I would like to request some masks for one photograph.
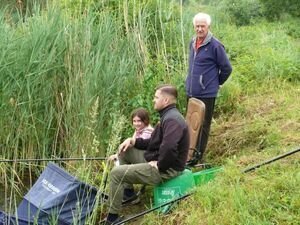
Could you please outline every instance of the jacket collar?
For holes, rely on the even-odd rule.
[[[209,30],[203,42],[200,47],[203,46],[204,46],[211,42],[211,40],[213,36],[213,35]],[[193,37],[193,44],[194,50],[196,47],[196,38],[198,37]]]
[[[176,108],[176,104],[174,103],[175,104],[171,104],[166,107],[163,109],[159,111],[160,118],[162,118],[166,113],[168,111],[171,109]]]

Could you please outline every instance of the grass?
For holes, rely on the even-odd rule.
[[[297,224],[299,211],[299,197],[300,193],[296,186],[299,181],[299,171],[295,170],[299,165],[299,156],[295,155],[256,170],[257,171],[245,174],[240,173],[241,167],[245,167],[245,161],[233,160],[228,160],[225,164],[225,172],[219,174],[217,178],[211,182],[198,188],[195,194],[188,199],[180,203],[179,207],[170,215],[166,218],[152,214],[147,216],[145,224],[160,224],[164,221],[167,224],[265,224]],[[268,158],[277,151],[273,151],[263,155],[263,157]],[[262,153],[256,153],[255,157],[262,158]]]
[[[212,151],[208,152],[208,157],[214,160],[222,159],[226,156],[245,154],[248,151],[262,151],[274,148],[285,148],[298,146],[300,139],[296,132],[300,129],[299,122],[300,115],[298,109],[299,105],[297,102],[299,91],[298,85],[287,82],[282,82],[282,80],[274,80],[271,88],[268,83],[257,89],[257,94],[243,99],[240,102],[237,110],[228,117],[220,117],[216,118],[212,126],[211,140],[208,147]]]

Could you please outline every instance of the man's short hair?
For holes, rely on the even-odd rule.
[[[209,14],[203,13],[199,13],[195,15],[193,19],[193,24],[194,26],[196,21],[205,20],[208,26],[210,26],[211,22],[211,18]]]
[[[159,85],[156,89],[157,90],[155,91],[160,90],[162,93],[167,94],[175,98],[176,99],[177,99],[178,93],[176,87],[172,85],[168,84],[161,84],[163,85]]]

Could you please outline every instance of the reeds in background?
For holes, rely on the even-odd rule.
[[[98,134],[99,140],[106,140],[110,133],[109,127],[112,123],[109,119],[111,114],[120,107],[121,101],[117,99],[125,89],[124,81],[138,72],[140,59],[136,52],[136,47],[129,37],[120,38],[118,24],[107,16],[99,18],[99,22],[95,23],[92,17],[76,18],[71,19],[57,10],[51,9],[47,13],[41,12],[33,17],[26,18],[26,22],[20,22],[14,25],[6,24],[3,14],[0,22],[5,32],[1,33],[1,98],[1,117],[0,122],[2,129],[0,140],[1,144],[1,158],[27,158],[69,155],[79,153],[89,140],[87,125],[90,120],[90,112],[96,99],[98,106],[98,116],[92,119],[97,121],[93,128],[93,132]]]
[[[168,8],[168,21],[163,10],[169,6],[165,3],[144,1],[135,5],[133,0],[127,5],[120,2],[115,5],[103,2],[99,5],[89,5],[72,8],[50,1],[49,4],[30,4],[18,11],[4,9],[0,11],[1,44],[0,67],[0,129],[0,158],[12,159],[25,158],[80,157],[104,156],[119,144],[110,137],[114,136],[120,140],[125,129],[132,122],[124,120],[124,115],[128,115],[136,107],[145,106],[152,111],[152,96],[156,84],[172,78],[172,71],[178,71],[177,66],[184,67],[185,61],[180,59],[184,56],[183,40],[172,35],[172,39],[166,38],[166,32],[172,33],[177,32],[183,33],[177,20],[177,16],[170,20],[174,8]],[[43,166],[21,164],[1,165],[1,180],[4,185],[4,207],[6,212],[13,212],[20,198],[33,183],[36,175],[40,174]],[[103,173],[107,173],[107,164],[95,164],[84,163],[68,163],[67,167],[80,178],[102,188],[104,180]],[[18,175],[29,181],[24,186]],[[159,68],[155,67],[153,58],[160,64]],[[145,72],[150,82],[145,83],[144,76]],[[115,125],[123,120],[121,127]],[[143,100],[136,102],[136,96]],[[173,48],[174,40],[178,47]],[[169,62],[171,54],[174,60]],[[120,134],[114,131],[118,127]],[[169,27],[176,27],[173,32]],[[22,193],[17,188],[22,186]],[[151,64],[151,71],[147,68]],[[144,85],[149,87],[143,90]],[[164,70],[164,64],[168,69]]]
[[[18,20],[12,17],[3,9],[0,14],[1,38],[1,56],[0,60],[1,82],[1,113],[0,126],[4,129],[0,135],[1,151],[1,158],[16,158],[67,157],[73,155],[80,155],[83,149],[91,156],[98,152],[87,149],[94,133],[98,136],[99,143],[99,154],[105,154],[113,122],[111,114],[119,110],[128,113],[136,106],[145,106],[152,111],[152,93],[158,82],[178,80],[176,74],[186,66],[186,61],[183,25],[180,19],[183,15],[179,4],[172,2],[168,3],[160,1],[141,2],[129,1],[127,5],[121,1],[83,4],[73,8],[65,2],[47,4],[43,3],[43,7],[32,7],[27,15],[20,15]],[[98,105],[97,118],[90,119],[90,113],[96,100]],[[152,82],[144,84],[143,74],[150,74],[151,78]],[[137,95],[148,96],[146,101],[134,101]],[[142,89],[144,85],[148,85],[147,93]],[[157,63],[158,67],[147,65]],[[91,127],[90,120],[96,121]],[[183,79],[184,73],[178,78]]]

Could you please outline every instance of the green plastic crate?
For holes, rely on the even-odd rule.
[[[192,171],[185,169],[182,174],[172,179],[158,185],[154,188],[154,207],[158,206],[164,203],[168,202],[181,196],[187,193],[187,191],[188,191],[195,186],[195,182],[194,177]],[[167,206],[161,208],[159,211],[164,213],[170,210],[171,205],[167,205]]]
[[[204,184],[213,179],[218,172],[223,171],[223,167],[215,167],[212,168],[193,173],[192,171],[187,169],[183,171],[181,175],[160,184],[154,187],[154,207],[157,207],[164,203],[168,202],[184,195],[191,189],[196,185],[200,185]],[[162,213],[168,213],[171,208],[174,204],[171,204],[160,208],[158,211]]]
[[[208,169],[193,173],[195,185],[199,185],[204,184],[211,180],[215,177],[216,173],[223,171],[223,168],[221,167],[216,167]]]

